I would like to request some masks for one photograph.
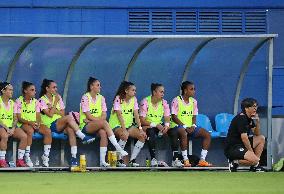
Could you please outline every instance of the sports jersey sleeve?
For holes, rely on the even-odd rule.
[[[60,110],[61,110],[65,109],[65,105],[61,96],[59,96],[60,98],[59,102]]]
[[[87,96],[85,95],[83,95],[81,101],[80,105],[81,103],[82,112],[84,113],[90,111],[89,102],[89,100]]]
[[[134,110],[139,110],[138,102],[136,97],[134,97]]]
[[[178,109],[179,111],[178,103],[178,99],[176,98],[174,98],[171,104],[171,106],[172,114],[177,115],[178,115]]]
[[[170,109],[169,105],[166,100],[163,99],[163,104],[164,112],[164,116],[170,116]]]
[[[114,99],[113,110],[118,111],[116,110],[121,110],[121,105],[120,101],[121,101],[119,96],[116,96],[115,101]]]
[[[198,115],[198,112],[197,101],[195,98],[193,101],[193,115]]]
[[[37,101],[36,99],[36,111],[38,114],[41,110],[41,104],[38,99]]]
[[[102,110],[103,112],[107,112],[107,108],[105,99],[102,95],[101,106],[102,104]]]
[[[146,117],[148,110],[148,104],[146,98],[144,98],[140,103],[140,108],[139,115],[142,117]]]
[[[48,106],[44,100],[41,99],[39,100],[40,104],[41,111],[49,108],[48,107]]]
[[[14,113],[21,113],[22,107],[21,101],[18,99],[17,99],[14,104]]]

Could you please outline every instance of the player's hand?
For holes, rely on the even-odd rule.
[[[147,134],[142,130],[140,130],[140,133],[143,138],[147,139]]]
[[[186,129],[187,133],[191,134],[192,133],[194,132],[195,128],[194,126],[190,126],[192,127],[187,127]]]
[[[164,127],[160,124],[159,124],[155,127],[159,129],[159,131],[163,131]]]
[[[15,128],[14,127],[12,128],[7,131],[8,135],[8,136],[12,136],[14,134]]]
[[[164,126],[162,132],[164,133],[162,134],[166,134],[170,128],[168,126]]]

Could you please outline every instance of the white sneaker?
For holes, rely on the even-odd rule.
[[[106,162],[101,162],[100,165],[100,167],[104,167],[105,168],[110,167],[110,164]]]
[[[151,167],[157,167],[158,166],[158,162],[154,157],[151,161]]]
[[[126,164],[124,164],[123,160],[118,160],[117,163],[117,167],[126,167]]]
[[[116,152],[120,152],[117,154],[120,154],[121,157],[127,156],[129,154],[127,152],[122,149]]]
[[[173,161],[172,162],[172,167],[178,167],[179,168],[183,167],[183,166],[182,162],[178,159],[177,159]]]
[[[43,154],[41,158],[42,160],[43,167],[49,167],[49,157],[47,157],[47,156]]]
[[[30,157],[25,157],[25,161],[27,166],[29,167],[33,167],[34,166]]]
[[[130,161],[129,164],[130,167],[138,167],[141,166],[137,163],[136,162],[135,158],[134,160]]]

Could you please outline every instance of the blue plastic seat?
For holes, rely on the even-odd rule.
[[[203,114],[198,114],[196,117],[196,122],[197,126],[201,127],[205,129],[210,133],[212,138],[216,138],[220,137],[220,132],[214,131],[211,124],[210,119],[208,118],[209,117]]]
[[[220,136],[222,137],[226,137],[228,132],[229,127],[231,122],[234,117],[234,115],[233,114],[225,113],[220,113],[216,115],[215,118],[216,131],[220,132]]]
[[[43,137],[43,135],[37,132],[34,132],[33,137],[31,137],[35,140],[42,139]]]
[[[60,133],[52,132],[52,138],[54,139],[67,140],[67,135],[63,133]]]

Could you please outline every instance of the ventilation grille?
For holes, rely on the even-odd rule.
[[[228,10],[207,11],[199,10],[170,10],[132,10],[128,12],[128,24],[129,34],[208,34],[212,33],[217,34],[230,34],[235,33],[239,34],[266,33],[267,29],[266,18],[266,11],[248,11],[236,10],[232,11]]]

